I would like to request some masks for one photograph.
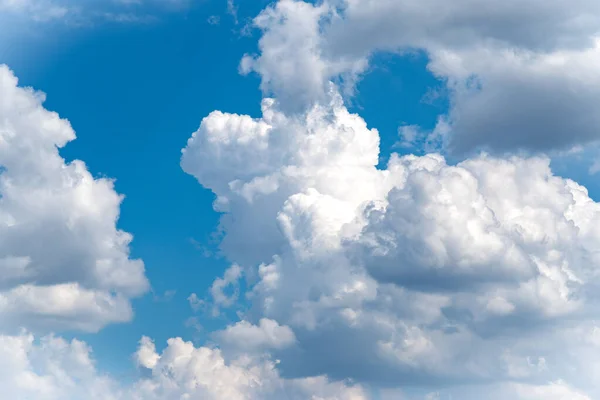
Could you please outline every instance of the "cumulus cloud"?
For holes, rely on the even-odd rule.
[[[113,400],[119,398],[119,389],[113,380],[97,372],[91,357],[91,350],[85,343],[76,340],[68,341],[64,339],[52,336],[46,336],[37,339],[31,334],[24,333],[16,336],[0,336],[0,384],[4,397],[13,399],[36,400],[72,400],[84,398],[94,400]]]
[[[294,333],[289,327],[279,325],[276,321],[265,318],[261,318],[257,326],[245,321],[241,321],[233,325],[227,327],[226,329],[215,334],[218,342],[227,350],[234,350],[246,354],[274,349],[282,349],[291,346],[296,340]]]
[[[297,111],[310,106],[317,100],[326,100],[327,85],[330,79],[339,75],[343,75],[350,87],[353,80],[366,66],[366,60],[343,56],[329,59],[320,49],[324,46],[320,30],[321,23],[335,16],[335,9],[327,2],[323,2],[316,6],[308,3],[295,1],[279,1],[275,5],[268,7],[254,20],[254,25],[264,32],[259,42],[260,55],[255,57],[247,55],[243,58],[240,67],[243,73],[254,71],[260,74],[262,79],[261,88],[265,94],[275,96],[280,102],[283,108],[288,111]]]
[[[129,300],[146,292],[148,288],[143,261],[129,258],[129,245],[133,236],[116,228],[122,197],[115,192],[110,179],[94,179],[82,161],[65,162],[57,150],[76,137],[68,121],[43,108],[44,94],[30,89],[19,87],[17,79],[6,66],[0,66],[0,163],[2,170],[0,177],[0,286],[0,331],[5,332],[24,327],[38,331],[74,329],[94,331],[109,323],[131,320],[132,312]]]
[[[588,366],[596,350],[582,351],[578,344],[588,335],[597,315],[598,258],[595,250],[600,244],[596,221],[600,218],[600,205],[590,198],[585,188],[574,182],[554,175],[545,156],[499,158],[484,154],[450,166],[442,155],[391,157],[386,169],[378,169],[379,133],[346,109],[335,85],[329,84],[326,92],[305,111],[290,111],[285,99],[264,99],[261,119],[216,111],[205,118],[183,152],[182,167],[216,194],[215,209],[225,214],[220,224],[224,234],[222,246],[230,260],[245,268],[251,305],[244,321],[230,329],[261,334],[256,325],[264,318],[291,329],[296,340],[286,348],[272,349],[287,377],[327,374],[335,379],[349,378],[375,385],[435,385],[496,384],[506,389],[517,399],[515,383],[524,384],[519,393],[561,392],[552,382],[570,382],[560,386],[594,394],[598,371]],[[249,342],[243,334],[228,342]]]
[[[367,398],[361,387],[328,381],[324,376],[317,377],[287,380],[280,377],[275,363],[266,358],[245,355],[228,361],[224,358],[219,349],[204,347],[197,348],[191,343],[178,338],[169,339],[168,345],[160,355],[154,351],[154,344],[145,337],[137,354],[143,353],[141,365],[150,369],[151,377],[139,380],[133,387],[130,398],[142,400],[162,399],[252,400],[284,399],[295,400],[313,399],[332,400],[363,400]]]

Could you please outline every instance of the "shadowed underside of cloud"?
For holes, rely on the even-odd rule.
[[[440,0],[414,1],[360,0],[324,1],[318,6],[291,0],[283,0],[264,10],[254,23],[265,32],[260,42],[261,54],[256,57],[248,57],[241,63],[244,71],[256,71],[262,76],[262,89],[279,100],[284,111],[296,111],[307,108],[315,101],[325,101],[328,82],[333,79],[341,79],[347,92],[367,69],[370,56],[381,51],[400,53],[422,49],[430,57],[429,70],[446,84],[451,106],[447,115],[440,116],[440,122],[433,132],[424,132],[420,140],[434,143],[440,149],[462,155],[479,148],[498,154],[520,150],[537,151],[567,150],[584,143],[596,143],[600,137],[599,126],[600,72],[596,69],[600,55],[598,43],[600,7],[596,1],[582,0],[568,3],[558,0],[499,1],[467,0],[448,2]]]

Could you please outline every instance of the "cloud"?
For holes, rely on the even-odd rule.
[[[463,153],[479,147],[500,153],[523,149],[530,151],[549,151],[568,150],[576,146],[595,143],[599,140],[598,128],[600,121],[597,117],[600,106],[600,74],[592,67],[600,61],[600,48],[598,42],[585,49],[569,49],[540,54],[529,50],[519,50],[489,47],[457,52],[449,51],[440,51],[433,55],[429,68],[437,75],[448,80],[448,86],[451,91],[452,105],[449,115],[441,122],[451,127],[447,145],[450,151]]]
[[[228,308],[234,305],[238,299],[239,293],[239,281],[242,276],[242,270],[240,266],[234,264],[225,271],[223,278],[219,278],[215,279],[209,290],[213,301],[213,315],[219,315],[219,308]],[[193,296],[189,300],[193,309],[199,308],[202,304],[198,299]],[[234,291],[230,295],[225,291],[230,288]]]
[[[66,4],[50,0],[0,0],[0,14],[26,15],[30,18],[36,21],[41,22],[65,18],[69,14],[75,10]]]
[[[260,55],[256,57],[246,55],[239,66],[242,73],[257,72],[262,77],[261,88],[266,95],[276,97],[285,111],[297,111],[311,106],[314,101],[327,101],[328,80],[342,74],[350,85],[357,74],[363,71],[366,66],[366,60],[352,57],[347,60],[344,56],[330,59],[321,51],[323,38],[320,34],[321,23],[334,16],[334,10],[326,1],[317,6],[303,2],[284,0],[266,8],[254,21],[254,25],[264,32],[259,42]]]
[[[500,158],[484,154],[450,166],[442,155],[392,156],[386,168],[378,170],[379,135],[357,115],[349,113],[334,85],[328,84],[327,101],[317,100],[305,111],[290,111],[276,99],[263,99],[261,119],[215,111],[205,118],[183,152],[182,168],[216,194],[215,209],[225,213],[220,225],[224,235],[222,247],[228,259],[244,268],[251,305],[237,329],[259,334],[257,326],[262,318],[290,328],[296,340],[289,346],[272,350],[287,378],[326,374],[336,380],[348,378],[376,386],[415,385],[432,390],[439,385],[510,385],[520,383],[538,387],[562,379],[577,391],[595,392],[598,370],[587,368],[597,351],[582,351],[579,345],[589,333],[597,316],[597,253],[600,237],[595,221],[600,218],[600,205],[592,200],[583,186],[552,174],[547,156]],[[245,335],[231,336],[225,347],[249,342]]]
[[[306,399],[335,400],[364,400],[371,399],[366,390],[357,385],[331,381],[323,376],[303,379],[285,379],[280,376],[275,363],[266,358],[256,356],[226,359],[217,348],[197,347],[178,338],[170,339],[166,347],[159,354],[151,338],[143,337],[134,358],[142,374],[127,384],[121,384],[113,378],[96,369],[91,348],[84,342],[52,336],[36,337],[26,332],[13,336],[0,335],[0,381],[5,397],[29,400],[78,400],[84,398],[94,400],[177,400],[181,399],[228,400],[302,400]],[[588,400],[592,398],[560,381],[540,385],[514,384],[479,388],[445,390],[425,396],[408,396],[398,391],[386,390],[381,393],[381,399],[444,399],[451,395],[466,399],[476,399],[484,396],[493,400],[512,398],[519,400],[556,399]]]
[[[541,398],[549,400],[564,400],[568,399],[577,400],[591,400],[590,397],[570,387],[562,381],[557,381],[543,386],[521,385],[515,385],[515,391],[520,398],[525,400],[530,399],[532,400]]]
[[[292,345],[296,340],[294,333],[289,327],[279,325],[276,321],[264,318],[261,318],[257,326],[245,321],[241,321],[233,325],[229,326],[224,330],[216,333],[215,336],[218,342],[228,351],[233,350],[246,354],[274,349],[283,349]]]
[[[0,384],[3,394],[7,398],[30,400],[72,400],[84,398],[92,400],[111,400],[119,398],[119,389],[113,380],[97,372],[91,357],[90,348],[83,342],[76,340],[68,341],[59,337],[45,336],[37,340],[33,335],[25,333],[17,336],[8,336],[0,335]]]
[[[342,383],[330,382],[324,377],[290,380],[282,379],[276,369],[275,364],[267,359],[246,356],[228,361],[223,358],[219,349],[203,347],[197,348],[191,343],[178,338],[168,340],[168,345],[160,355],[155,353],[153,343],[147,339],[142,340],[140,351],[144,353],[142,366],[150,368],[151,378],[139,380],[134,386],[131,398],[143,400],[160,399],[196,399],[219,400],[287,399],[292,400],[310,398],[328,400],[362,400],[368,398],[359,386],[348,386]]]
[[[196,293],[192,293],[187,299],[193,311],[196,312],[203,308],[205,305],[205,301],[199,298],[197,294]]]
[[[95,331],[112,322],[124,322],[131,319],[132,312],[129,300],[146,292],[149,286],[145,276],[143,261],[129,258],[129,245],[133,236],[116,228],[122,197],[115,192],[112,181],[104,178],[94,179],[82,161],[65,162],[57,150],[76,137],[68,121],[60,119],[58,115],[43,108],[44,94],[30,89],[19,87],[17,79],[6,66],[0,66],[0,163],[2,170],[0,177],[0,285],[0,331],[5,332],[24,327],[37,331],[76,329],[90,331]]]
[[[261,75],[263,92],[277,98],[284,111],[306,110],[315,102],[326,99],[327,83],[331,80],[341,81],[349,94],[358,77],[366,71],[372,55],[381,52],[405,53],[421,50],[430,59],[429,70],[446,85],[450,100],[450,111],[440,118],[440,123],[428,139],[445,151],[463,154],[479,149],[500,153],[524,150],[535,152],[568,150],[574,146],[598,142],[598,115],[600,92],[600,75],[594,67],[600,54],[598,48],[600,8],[595,1],[580,0],[567,4],[559,0],[514,2],[466,0],[454,1],[429,0],[420,2],[375,0],[359,1],[354,0],[324,1],[317,6],[294,0],[281,0],[261,13],[254,22],[264,33],[260,43],[261,55],[242,60],[242,71],[254,70]]]
[[[0,22],[9,27],[13,27],[17,24],[23,25],[33,22],[38,24],[47,23],[62,23],[72,27],[92,26],[99,23],[148,23],[155,22],[158,18],[158,13],[166,11],[177,12],[188,8],[191,0],[108,0],[88,1],[66,0],[0,0]]]

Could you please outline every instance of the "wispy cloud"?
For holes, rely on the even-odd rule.
[[[70,6],[49,0],[0,0],[0,14],[18,14],[26,16],[36,21],[45,21],[64,18],[77,9],[70,7]]]
[[[84,2],[69,0],[0,0],[0,16],[16,17],[38,23],[49,22],[59,22],[74,26],[87,26],[102,22],[125,23],[151,23],[157,20],[156,10],[178,11],[189,6],[189,0],[101,0]]]

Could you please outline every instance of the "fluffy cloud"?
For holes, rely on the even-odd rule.
[[[263,91],[277,97],[284,110],[299,110],[325,98],[328,80],[340,78],[350,88],[359,74],[365,71],[369,59],[374,53],[424,51],[430,59],[429,69],[446,84],[451,106],[449,113],[441,117],[437,128],[420,139],[459,154],[479,148],[498,153],[523,149],[534,151],[562,150],[598,141],[598,116],[600,92],[600,75],[595,67],[599,58],[598,41],[600,9],[596,1],[583,0],[567,3],[558,0],[498,1],[463,0],[451,2],[428,0],[419,2],[378,0],[330,0],[315,6],[296,0],[282,0],[264,11],[254,22],[265,33],[260,43],[261,55],[250,62],[247,58],[241,63],[244,70],[253,69],[261,75]]]
[[[62,4],[51,0],[0,0],[0,17],[2,14],[21,15],[27,15],[31,18],[38,21],[46,21],[63,18],[72,11],[70,9],[66,4]]]
[[[112,181],[107,179],[94,179],[83,162],[78,160],[68,163],[59,155],[58,149],[74,139],[75,135],[69,123],[43,108],[44,94],[18,86],[17,79],[6,66],[0,66],[0,160],[0,270],[0,331],[7,332],[22,327],[38,331],[74,329],[96,331],[108,323],[130,321],[132,312],[129,300],[144,293],[148,288],[142,261],[129,258],[129,244],[132,239],[131,235],[116,228],[122,197],[115,192]]]
[[[264,318],[261,318],[258,325],[254,325],[246,321],[241,321],[233,325],[227,327],[226,329],[215,334],[218,342],[228,351],[237,351],[242,353],[251,354],[257,351],[262,351],[274,349],[282,349],[291,346],[296,340],[294,333],[289,327],[279,325],[276,321]]]
[[[151,377],[138,381],[132,390],[130,398],[143,400],[160,399],[170,400],[182,399],[231,400],[295,399],[344,400],[365,400],[367,396],[360,387],[330,382],[324,377],[318,377],[288,380],[281,378],[276,368],[276,364],[267,359],[245,355],[227,362],[218,349],[205,347],[196,348],[192,343],[186,342],[179,338],[169,339],[168,345],[160,355],[156,353],[154,343],[147,338],[143,338],[137,354],[140,365],[150,370]]]
[[[90,350],[86,344],[77,340],[67,341],[61,338],[47,336],[37,340],[31,334],[22,334],[15,336],[0,336],[0,384],[3,394],[7,398],[30,400],[88,399],[95,400],[116,400],[119,393],[117,386],[111,379],[98,373],[95,368],[91,356]]]
[[[238,282],[242,274],[241,268],[237,265],[233,265],[225,271],[223,278],[216,278],[210,288],[210,292],[215,307],[212,312],[216,315],[218,315],[220,306],[225,308],[230,307],[237,301],[239,294]],[[233,294],[228,295],[225,290],[231,287],[233,288]]]
[[[243,322],[231,328],[263,339],[259,327],[250,325],[264,318],[291,329],[296,340],[288,347],[271,349],[287,376],[297,377],[327,374],[335,379],[350,378],[375,385],[496,383],[514,393],[519,382],[523,399],[535,393],[560,393],[559,386],[594,393],[598,370],[589,367],[596,350],[582,351],[579,345],[594,329],[593,321],[597,316],[598,257],[600,205],[591,200],[585,188],[572,181],[554,176],[545,157],[503,159],[483,155],[449,166],[441,155],[392,157],[386,169],[378,170],[378,131],[368,128],[361,118],[348,112],[334,86],[329,85],[328,102],[318,101],[305,112],[290,112],[276,100],[264,99],[261,118],[215,112],[206,117],[184,151],[181,166],[217,195],[214,208],[222,212],[223,248],[227,256],[244,268],[249,287],[247,298],[252,302]],[[248,343],[247,335],[230,335],[229,342]],[[543,384],[568,379],[569,385]]]
[[[317,100],[325,100],[329,79],[343,74],[349,84],[366,66],[366,60],[342,57],[330,58],[320,50],[324,45],[320,30],[321,21],[332,16],[335,10],[325,1],[316,6],[305,2],[281,1],[266,9],[253,21],[264,33],[259,42],[260,54],[257,58],[247,55],[243,58],[240,66],[243,73],[254,71],[260,74],[262,79],[261,89],[266,93],[276,96],[286,111],[297,111],[310,106]]]

